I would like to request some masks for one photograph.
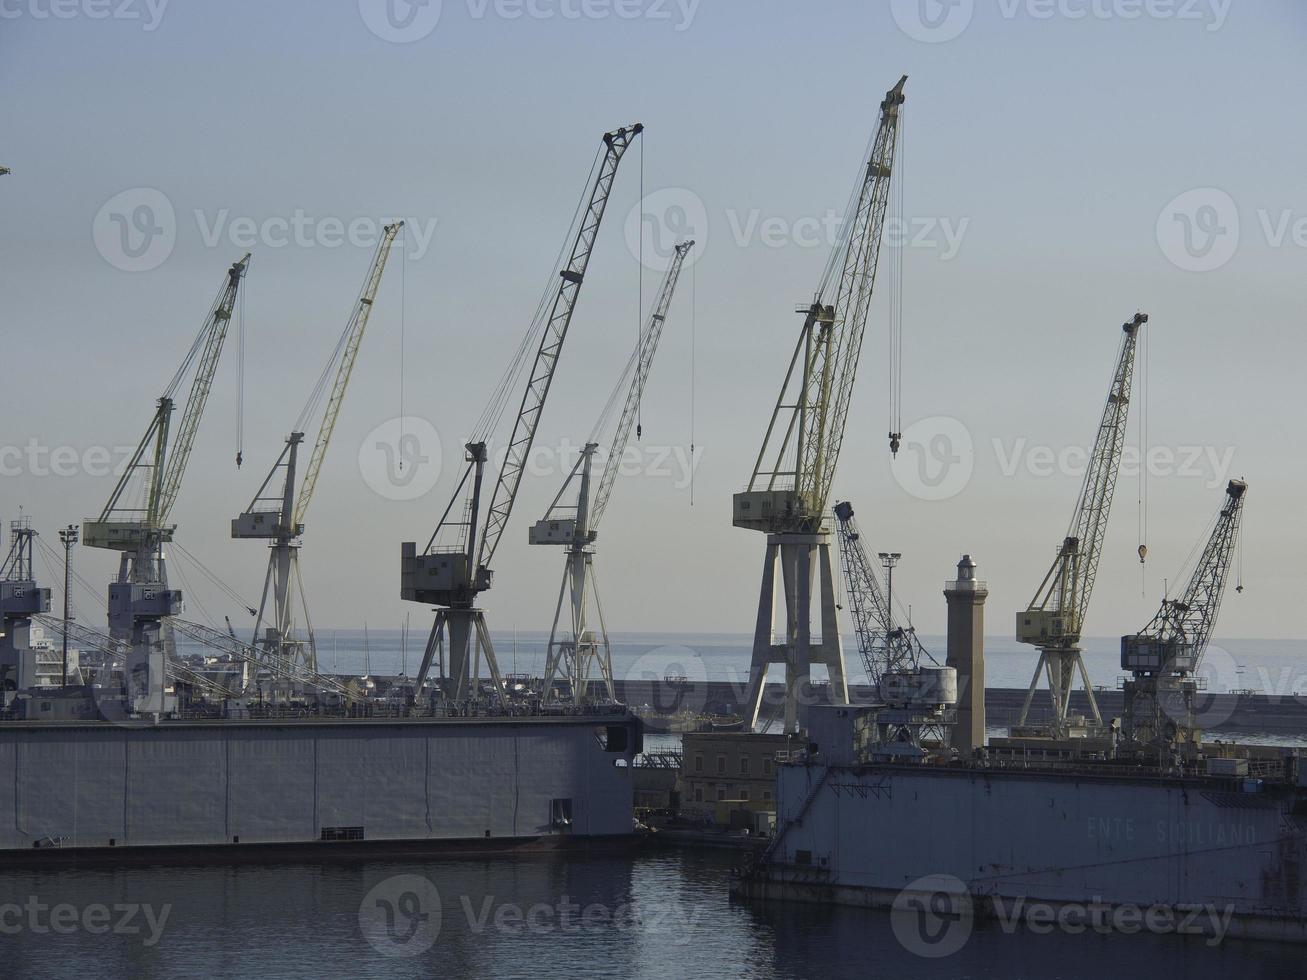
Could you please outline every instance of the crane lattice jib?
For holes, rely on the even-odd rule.
[[[304,474],[290,526],[295,527],[302,524],[316,484],[352,372],[393,242],[404,223],[400,221],[385,227],[370,269],[346,330],[346,335],[334,381],[314,446]]]
[[[813,362],[803,399],[809,408],[800,444],[796,488],[810,514],[824,512],[842,443],[878,265],[903,96],[904,76],[882,101],[880,122],[863,178],[856,209],[849,222],[842,246],[844,252],[835,305],[819,322],[820,342],[815,345]]]
[[[1180,598],[1164,600],[1157,614],[1143,632],[1165,641],[1177,641],[1193,664],[1192,670],[1197,670],[1214,629],[1235,553],[1247,484],[1233,479],[1228,485],[1225,499],[1204,549]]]
[[[1139,330],[1149,318],[1144,314],[1137,315],[1122,326],[1123,334],[1111,385],[1103,411],[1085,478],[1068,531],[1059,554],[1029,608],[1064,613],[1065,633],[1057,639],[1074,643],[1079,637],[1097,573],[1124,446]]]
[[[588,516],[588,526],[591,531],[596,530],[608,503],[637,414],[641,395],[645,387],[667,315],[686,255],[695,243],[691,240],[677,245],[672,261],[665,275],[643,333],[644,340],[638,351],[638,359],[634,361],[634,372],[620,419],[616,428],[602,475]],[[632,373],[629,363],[627,373]]]
[[[557,364],[612,188],[618,165],[631,142],[644,129],[640,123],[603,135],[606,151],[592,186],[588,203],[582,216],[568,262],[560,272],[560,280],[542,336],[489,507],[479,550],[479,566],[488,568],[511,513]]]
[[[885,673],[913,669],[919,666],[923,657],[930,658],[911,629],[898,627],[893,622],[887,597],[880,584],[849,503],[841,502],[835,506],[839,536],[839,550],[859,649],[869,680],[878,686]]]
[[[165,523],[177,496],[210,391],[235,304],[240,282],[245,273],[249,257],[248,253],[228,270],[227,280],[209,318],[204,343],[181,422],[167,462],[153,519],[155,527]]]

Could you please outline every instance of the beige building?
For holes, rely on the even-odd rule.
[[[717,802],[728,800],[749,802],[753,808],[772,809],[775,793],[774,766],[779,753],[782,758],[806,744],[802,738],[794,736],[731,732],[727,733],[688,733],[684,735],[681,777],[682,789],[681,807],[683,811],[711,812]]]

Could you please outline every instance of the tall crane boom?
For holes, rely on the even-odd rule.
[[[610,407],[625,386],[626,396],[596,493],[591,497],[591,466],[598,444],[590,441],[543,518],[530,529],[529,542],[535,545],[563,545],[569,549],[550,636],[542,688],[546,697],[553,693],[554,676],[562,670],[575,700],[581,704],[589,695],[590,665],[597,662],[610,701],[615,699],[610,644],[600,605],[594,557],[598,526],[607,507],[638,412],[640,394],[646,384],[685,258],[694,244],[693,240],[678,244],[641,335],[641,341],[629,359],[608,402]],[[571,632],[560,637],[559,627],[570,585]],[[574,482],[580,482],[574,507],[561,503]],[[589,610],[592,598],[601,635],[595,637]],[[605,428],[606,408],[595,431]]]
[[[317,481],[354,366],[393,243],[404,222],[400,221],[385,226],[372,263],[360,294],[342,336],[336,372],[316,439],[293,512],[292,523],[302,523],[315,489]]]
[[[99,518],[84,522],[82,538],[88,546],[121,551],[118,579],[109,585],[108,618],[113,636],[130,641],[126,673],[129,709],[139,716],[163,717],[175,708],[174,697],[166,693],[166,679],[176,673],[170,666],[172,638],[165,621],[183,610],[182,592],[169,588],[164,545],[171,540],[176,527],[168,523],[208,399],[239,290],[250,257],[248,253],[228,269],[222,287],[194,343],[158,402],[152,421]],[[193,364],[195,371],[181,422],[170,447],[169,432],[175,394]],[[145,508],[128,506],[127,491],[143,479]]]
[[[82,540],[91,547],[110,548],[126,552],[150,546],[151,538],[162,535],[162,540],[171,540],[172,528],[165,526],[178,493],[220,357],[240,285],[251,255],[247,254],[227,271],[224,283],[188,353],[156,405],[155,415],[98,519],[85,521]],[[198,358],[198,363],[181,424],[170,448],[169,437],[175,393]],[[137,478],[145,473],[148,482],[145,489],[145,508],[127,507],[127,493]]]
[[[157,518],[160,523],[165,522],[177,497],[209,395],[236,301],[240,282],[244,275],[249,257],[249,253],[229,270],[227,280],[210,314],[196,370],[162,484]],[[185,370],[184,364],[170,387],[170,392],[177,386]]]
[[[454,495],[421,554],[414,541],[401,544],[401,598],[439,606],[417,676],[415,690],[421,691],[437,653],[443,658],[444,633],[449,629],[449,670],[442,694],[451,699],[480,698],[471,664],[484,658],[499,697],[507,697],[483,611],[474,607],[479,593],[490,588],[493,573],[490,566],[509,519],[603,218],[620,161],[643,126],[639,123],[604,134],[600,154],[574,219],[575,235],[548,307],[542,302],[521,349],[526,350],[538,329],[540,338],[508,444],[505,459],[492,492],[483,530],[479,526],[482,486],[488,454],[487,441],[497,418],[500,393],[506,395],[517,370],[513,363],[466,449],[467,466]],[[439,544],[443,532],[459,535],[456,545]]]
[[[852,207],[811,302],[799,308],[804,320],[746,490],[733,496],[732,524],[768,534],[746,703],[746,728],[757,722],[766,675],[771,664],[786,665],[785,732],[796,730],[798,697],[813,665],[826,667],[836,702],[847,703],[842,644],[836,620],[835,579],[825,512],[842,444],[874,286],[897,151],[906,77],[902,76],[880,102],[879,123],[852,198]],[[774,637],[779,563],[786,611],[784,640]],[[814,584],[819,588],[822,631],[819,641],[812,635]]]
[[[696,242],[689,240],[675,246],[674,256],[661,284],[643,332],[643,342],[633,354],[618,384],[619,388],[629,376],[630,381],[623,410],[612,439],[609,452],[589,514],[589,528],[596,531],[607,506],[621,465],[621,460],[637,418],[641,395],[644,390],[685,259]]]
[[[568,330],[620,161],[630,143],[644,130],[641,123],[603,135],[606,149],[575,237],[568,261],[560,273],[560,279],[509,442],[506,457],[490,499],[485,529],[481,537],[479,565],[489,568],[514,504],[526,463]]]
[[[1057,737],[1065,737],[1068,731],[1071,693],[1077,673],[1081,677],[1096,727],[1103,722],[1079,649],[1082,625],[1096,577],[1121,460],[1134,375],[1135,355],[1140,329],[1149,320],[1146,314],[1138,313],[1122,326],[1122,336],[1110,387],[1097,431],[1089,464],[1068,531],[1049,570],[1027,608],[1016,615],[1016,640],[1036,645],[1041,653],[1017,724],[1024,727],[1041,674],[1047,674],[1052,708],[1052,730]]]
[[[736,494],[736,525],[766,530],[782,528],[813,529],[822,520],[840,452],[877,271],[906,82],[904,75],[881,102],[879,124],[858,188],[855,209],[845,223],[812,302],[802,309],[805,321],[745,494]],[[833,304],[826,300],[836,268],[839,272]],[[771,495],[777,491],[792,491],[779,501]],[[797,395],[787,399],[793,383]]]
[[[910,625],[903,627],[895,623],[889,599],[882,588],[849,501],[836,503],[834,510],[838,522],[841,559],[859,648],[868,677],[872,684],[879,686],[886,674],[914,670],[924,661],[933,662]]]
[[[231,522],[231,537],[270,540],[269,559],[261,600],[255,618],[252,646],[262,651],[267,664],[290,663],[297,667],[292,674],[278,669],[279,676],[298,681],[317,671],[316,644],[304,590],[298,558],[305,517],[332,436],[394,240],[404,223],[386,225],[346,325],[283,449],[246,510]],[[313,449],[296,497],[299,448],[305,435],[302,431],[320,405],[324,391],[328,394]],[[297,604],[301,610],[307,635],[306,641],[299,638],[295,620]],[[261,635],[270,596],[273,605],[271,622]],[[246,683],[252,679],[251,663],[246,659],[243,673]],[[278,471],[283,471],[280,491],[274,494]]]
[[[1140,633],[1121,637],[1121,667],[1133,674],[1125,685],[1125,713],[1123,732],[1126,742],[1141,746],[1174,748],[1182,742],[1196,743],[1202,735],[1195,723],[1194,702],[1197,686],[1194,680],[1215,627],[1236,550],[1247,485],[1243,480],[1231,480],[1205,545],[1183,592],[1176,598],[1165,598],[1155,616]]]

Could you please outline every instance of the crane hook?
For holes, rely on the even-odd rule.
[[[240,469],[243,461],[243,454],[240,450],[236,454],[236,465],[238,469]]]
[[[1140,563],[1144,565],[1148,549],[1146,545],[1141,544],[1138,548],[1138,552]]]
[[[891,431],[889,434],[889,442],[892,456],[896,458],[900,445],[901,433]]]

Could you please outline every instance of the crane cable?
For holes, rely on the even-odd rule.
[[[645,190],[644,179],[644,159],[645,143],[642,132],[639,137],[640,143],[639,170],[639,229],[637,249],[637,333],[636,356],[638,358],[643,348],[643,289],[644,257],[643,259]],[[636,435],[638,443],[642,436],[643,377],[638,371],[636,379]]]
[[[1146,597],[1147,593],[1145,564],[1147,553],[1148,480],[1149,432],[1148,416],[1149,402],[1148,336],[1146,332],[1140,339],[1140,347],[1136,365],[1138,377],[1139,403],[1137,412],[1138,424],[1139,461],[1137,515],[1137,552],[1139,556],[1141,583],[1141,597]]]
[[[239,304],[237,336],[237,351],[236,440],[236,466],[239,471],[243,461],[243,428],[245,385],[245,337],[246,315],[245,308],[246,290],[241,290],[239,296]]]
[[[534,341],[546,327],[546,316],[550,303],[557,291],[557,281],[564,257],[589,200],[588,193],[596,169],[599,165],[607,148],[601,146],[596,152],[586,178],[570,224],[560,244],[556,258],[542,290],[532,319],[475,425],[473,432],[473,440],[485,440],[497,428],[515,387],[516,380],[526,363]]]
[[[690,506],[694,507],[694,481],[695,471],[696,435],[695,427],[696,423],[696,359],[697,337],[697,274],[694,263],[691,263],[691,308],[690,355],[690,454],[689,462],[690,470],[689,478]]]
[[[406,274],[408,257],[407,248],[407,223],[401,228],[400,265],[401,298],[400,304],[399,357],[399,408],[398,417],[399,432],[396,446],[400,450],[397,454],[399,470],[402,474],[405,413],[405,350],[406,328]]]
[[[900,112],[899,135],[895,147],[891,170],[901,175],[892,189],[889,227],[898,229],[897,243],[891,242],[890,264],[889,359],[889,401],[890,425],[888,434],[892,455],[897,455],[902,431],[902,346],[904,295],[904,253],[907,243],[904,181],[900,172],[904,154],[904,113]]]

